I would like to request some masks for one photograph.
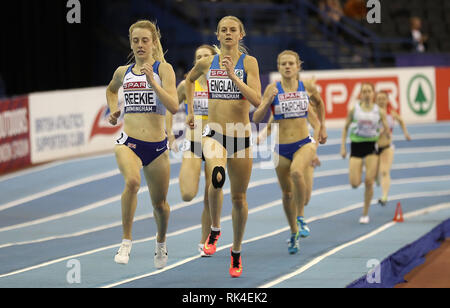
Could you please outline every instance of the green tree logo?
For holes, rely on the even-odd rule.
[[[428,78],[425,75],[419,74],[412,78],[408,85],[407,97],[409,106],[414,113],[421,116],[425,115],[432,109],[434,102],[434,90],[432,85]]]

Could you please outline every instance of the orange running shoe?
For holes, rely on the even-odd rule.
[[[214,231],[211,231],[206,241],[205,242],[203,249],[203,252],[207,255],[213,255],[216,251],[217,247],[217,243],[220,236],[221,236],[221,232],[219,230],[218,233]]]
[[[231,262],[229,272],[231,276],[231,277],[236,278],[240,277],[242,273],[242,265],[241,254],[235,255],[232,252],[230,248],[231,258]]]

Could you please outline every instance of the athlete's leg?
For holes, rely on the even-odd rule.
[[[211,184],[211,178],[212,174],[207,169],[205,163],[205,179],[204,200],[204,206],[201,217],[202,231],[200,244],[204,244],[210,232],[211,228],[211,216],[209,208],[209,198],[208,193],[209,187]]]
[[[170,167],[169,154],[168,151],[158,157],[154,161],[144,168],[144,173],[148,186],[153,207],[153,211],[157,228],[157,243],[164,243],[166,240],[166,235],[170,213],[170,208],[166,198],[168,192],[170,177]]]
[[[383,151],[380,156],[379,159],[379,164],[380,166],[379,170],[380,176],[380,182],[382,190],[382,200],[385,201],[387,200],[390,188],[391,180],[390,173],[393,160],[394,156],[394,151],[392,147],[392,146]]]
[[[124,190],[121,197],[122,219],[123,235],[123,239],[132,240],[132,229],[133,221],[137,205],[137,194],[139,190],[141,181],[140,170],[142,167],[142,163],[140,159],[131,149],[126,146],[120,145],[115,146],[115,154],[119,169],[124,178],[125,184]]]
[[[353,188],[357,188],[361,184],[362,178],[363,159],[358,157],[350,157],[349,164],[349,178],[350,184]]]
[[[220,228],[220,221],[223,199],[223,187],[226,178],[225,174],[225,170],[227,162],[227,153],[224,147],[217,141],[209,137],[205,137],[203,143],[204,147],[203,149],[205,158],[206,172],[211,175],[211,180],[208,189],[209,210],[211,215],[211,226],[214,228]]]
[[[252,165],[253,160],[251,156],[253,148],[249,147],[234,154],[239,158],[228,158],[228,173],[230,180],[232,207],[232,217],[234,236],[232,250],[236,252],[240,251],[248,215],[248,205],[246,195],[247,190],[251,175]],[[241,153],[245,151],[245,158]]]
[[[378,157],[378,155],[374,154],[372,154],[365,157],[365,168],[366,172],[365,177],[365,186],[364,203],[364,207],[363,216],[368,216],[370,206],[373,195],[373,186],[374,184],[377,171]]]
[[[188,202],[192,200],[197,194],[201,170],[201,159],[194,155],[190,150],[183,153],[183,158],[179,176],[179,183],[182,200]]]
[[[300,148],[294,155],[292,163],[290,169],[290,174],[294,185],[293,190],[294,203],[296,207],[297,212],[297,216],[304,216],[304,210],[305,202],[307,199],[307,184],[305,180],[307,167],[311,165],[315,155],[315,144],[309,143]]]
[[[292,234],[296,234],[298,231],[298,227],[296,221],[297,211],[293,202],[293,191],[292,193],[293,185],[292,180],[290,176],[290,169],[291,161],[284,157],[275,153],[277,156],[276,160],[278,163],[275,169],[278,179],[279,184],[282,192],[282,196],[283,208]]]

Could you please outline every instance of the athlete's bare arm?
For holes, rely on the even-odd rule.
[[[343,131],[342,135],[341,146],[341,155],[344,159],[345,158],[347,153],[346,148],[346,142],[347,138],[348,130],[353,119],[354,109],[354,107],[348,114],[346,120]]]
[[[315,81],[316,81],[314,78],[310,80],[305,80],[304,83],[306,89],[309,94],[311,103],[312,102],[314,109],[316,113],[321,126],[320,130],[319,139],[318,138],[319,143],[324,144],[326,143],[328,135],[327,134],[325,124],[325,105],[322,99],[318,90]]]
[[[194,123],[194,117],[193,102],[195,87],[195,81],[203,75],[206,75],[213,60],[214,56],[210,56],[199,60],[188,74],[185,81],[185,86],[186,100],[188,107],[188,114],[186,119],[186,123],[190,128],[194,128],[195,124]]]
[[[253,120],[256,124],[257,123],[261,122],[267,113],[275,97],[278,93],[278,90],[275,83],[273,83],[267,86],[263,96],[261,105],[256,110],[253,115]]]
[[[109,84],[106,91],[106,97],[108,106],[110,110],[110,115],[109,120],[110,124],[115,125],[117,124],[117,120],[120,116],[121,112],[118,107],[118,92],[120,88],[123,84],[123,79],[125,74],[128,67],[126,66],[121,66],[117,68],[110,83]]]

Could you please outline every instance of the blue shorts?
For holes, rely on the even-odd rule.
[[[308,137],[302,140],[293,143],[287,144],[280,144],[275,147],[275,151],[280,155],[292,161],[293,159],[294,154],[303,146],[309,143],[315,143],[315,140],[310,136],[308,136]]]
[[[141,160],[144,167],[147,166],[162,154],[168,150],[168,142],[167,138],[160,142],[147,142],[132,138],[128,136],[122,131],[120,138],[116,140],[116,145],[124,145],[129,147]]]

